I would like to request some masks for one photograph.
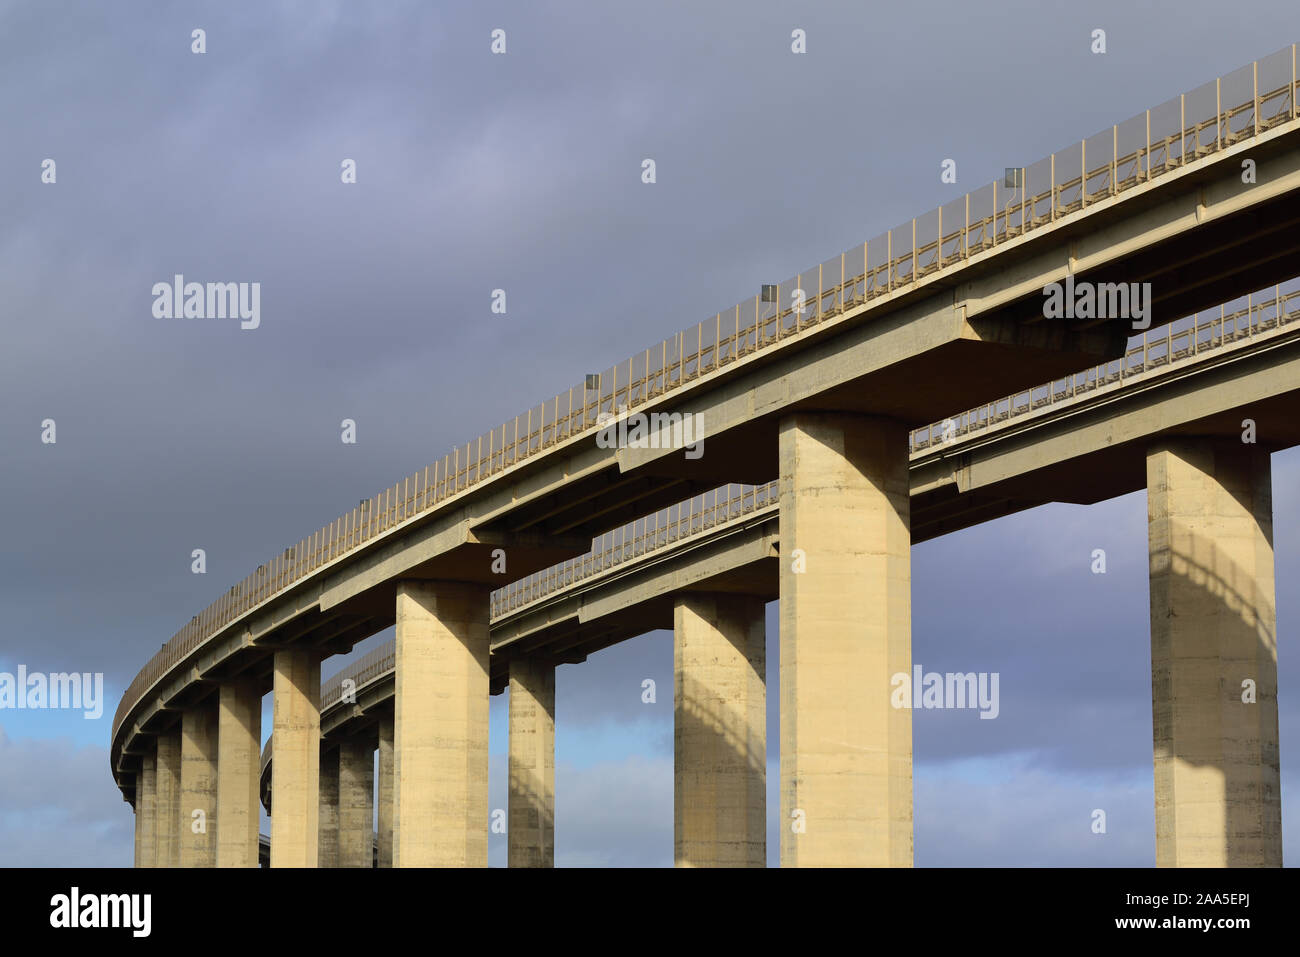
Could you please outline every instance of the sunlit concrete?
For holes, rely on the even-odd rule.
[[[1157,866],[1282,866],[1277,693],[1277,658],[1270,464],[1268,451],[1239,440],[1180,438],[1155,443],[1148,457],[1152,676]]]
[[[891,675],[910,674],[910,554],[907,428],[889,420],[830,414],[801,413],[783,420],[780,435],[781,605],[780,609],[781,857],[782,866],[911,866],[913,857],[911,711],[891,706]]]
[[[687,594],[676,600],[674,631],[674,860],[678,867],[762,867],[766,865],[766,668],[764,603],[759,599],[734,595]]]
[[[555,753],[555,664],[537,656],[516,658],[510,665],[508,768],[508,867],[554,867]]]

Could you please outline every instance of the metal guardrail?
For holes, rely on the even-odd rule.
[[[1190,328],[1174,331],[1182,321],[1170,324],[1156,335],[1144,333],[1137,344],[1129,347],[1124,356],[1096,366],[1083,372],[1020,392],[980,406],[911,433],[912,454],[952,442],[957,438],[1025,414],[1114,385],[1121,385],[1133,377],[1154,368],[1191,358],[1219,347],[1286,326],[1300,318],[1300,290],[1283,293],[1280,286],[1274,287],[1272,298],[1259,300],[1256,293],[1246,296],[1246,306],[1228,314],[1222,305],[1216,312],[1194,314]]]
[[[1189,160],[1208,155],[1297,118],[1296,44],[1274,53],[1015,172],[1010,185],[989,184],[760,293],[564,392],[469,443],[370,499],[261,566],[192,619],[141,670],[125,692],[114,716],[114,737],[127,713],[163,675],[219,630],[319,568],[483,480],[599,425],[600,414],[632,409],[751,354],[778,346],[790,337],[989,250],[1104,199],[1183,167]]]
[[[1266,337],[1300,321],[1300,289],[1285,293],[1277,286],[1271,299],[1258,300],[1255,294],[1246,297],[1246,306],[1229,313],[1224,306],[1206,316],[1191,316],[1191,326],[1177,333],[1173,322],[1158,336],[1146,332],[1122,357],[1063,380],[1021,392],[910,434],[911,455],[916,458],[935,447],[1039,410],[1121,388],[1145,372],[1192,361],[1233,343]],[[500,618],[646,554],[745,517],[778,503],[778,482],[758,486],[727,485],[632,522],[597,539],[590,554],[545,569],[491,593],[491,617]],[[322,709],[340,700],[343,680],[352,679],[356,690],[395,668],[395,643],[390,640],[322,683]]]

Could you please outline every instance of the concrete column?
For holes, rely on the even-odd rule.
[[[509,665],[508,816],[508,867],[554,867],[554,694],[555,668],[553,663],[534,656],[512,660]]]
[[[185,711],[182,717],[181,748],[181,793],[178,823],[180,839],[179,861],[181,867],[214,867],[216,863],[217,821],[217,710],[214,702],[209,700]]]
[[[779,443],[780,534],[781,858],[782,866],[912,866],[912,754],[910,709],[891,707],[891,676],[910,673],[910,528],[907,426],[887,420],[843,414],[796,413],[781,421]]]
[[[394,763],[394,719],[392,715],[384,715],[379,722],[378,765],[379,780],[377,788],[378,807],[377,812],[378,868],[389,868],[393,867],[394,827],[393,809],[394,793],[393,781]]]
[[[156,753],[148,753],[143,756],[136,801],[137,829],[138,837],[136,867],[149,868],[155,866],[156,826]]]
[[[763,867],[766,863],[766,675],[764,602],[747,596],[685,594],[676,599],[674,622],[674,859],[678,867]]]
[[[340,866],[339,856],[339,751],[336,747],[328,750],[322,749],[319,770],[318,868],[336,868]]]
[[[340,867],[372,868],[374,860],[374,773],[375,751],[372,737],[355,736],[341,741],[338,751],[338,851]]]
[[[441,866],[486,866],[488,815],[488,727],[489,589],[460,583],[411,581],[398,584],[396,606],[395,772],[394,867]]]
[[[179,832],[181,769],[181,729],[177,727],[157,736],[156,769],[155,837],[155,862],[158,867],[179,867]]]
[[[1282,866],[1277,693],[1277,657],[1269,452],[1234,440],[1174,438],[1153,446],[1147,457],[1150,566],[1150,597],[1157,865],[1187,867]]]
[[[273,697],[273,723],[274,757],[272,765],[271,867],[317,867],[318,843],[320,746],[320,663],[316,652],[302,648],[276,651],[274,658]]]
[[[221,685],[218,704],[217,857],[217,867],[258,867],[259,795],[262,698],[260,684],[252,679]]]

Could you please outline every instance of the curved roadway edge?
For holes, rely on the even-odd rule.
[[[1267,300],[1225,318],[1231,334],[1221,335],[1222,320],[1215,317],[1192,329],[1164,338],[1164,349],[1153,350],[1150,341],[1130,353],[1125,375],[1100,366],[1081,391],[1073,382],[1070,394],[1029,390],[1020,406],[1012,396],[1003,412],[968,418],[950,441],[915,449],[911,466],[914,501],[939,491],[955,497],[986,487],[1005,486],[1028,474],[1018,456],[1031,453],[1037,463],[1035,483],[1042,486],[1044,469],[1050,476],[1051,497],[1013,499],[999,488],[1000,515],[1052,501],[1096,502],[1145,487],[1145,434],[1124,420],[1141,415],[1151,433],[1237,434],[1241,408],[1248,405],[1261,431],[1280,447],[1300,443],[1300,416],[1295,415],[1300,389],[1300,291],[1281,295],[1279,311]],[[598,572],[577,580],[555,569],[537,576],[542,586],[537,597],[492,617],[491,645],[495,662],[510,644],[520,642],[560,663],[578,663],[595,651],[651,630],[672,628],[672,596],[693,590],[741,592],[769,600],[777,599],[778,521],[775,482],[755,491],[753,504],[746,506],[742,497],[724,501],[698,531],[656,547],[648,533],[632,540],[629,559],[603,564]],[[391,710],[394,681],[395,641],[387,642],[322,683],[321,728],[323,744],[365,732]],[[272,742],[268,740],[262,759],[260,794],[270,812]],[[494,668],[492,693],[502,692],[507,675]],[[341,701],[344,680],[353,683],[351,700]],[[1127,441],[1114,442],[1115,435],[1127,432]],[[983,506],[980,521],[993,516]],[[945,498],[930,506],[943,509]]]
[[[238,595],[242,603],[218,602],[147,665],[123,698],[114,722],[110,763],[128,801],[135,785],[121,774],[138,748],[135,738],[166,722],[169,709],[184,704],[189,687],[228,668],[250,666],[240,652],[298,639],[311,641],[327,654],[348,649],[381,619],[353,609],[329,613],[373,584],[373,574],[453,550],[484,555],[502,541],[513,545],[526,567],[543,568],[565,554],[581,554],[580,538],[553,535],[542,525],[532,534],[501,535],[502,518],[524,503],[537,507],[557,480],[589,492],[607,485],[610,466],[621,475],[654,459],[625,448],[610,456],[593,447],[597,429],[583,404],[579,429],[571,412],[560,435],[558,402],[550,430],[529,428],[526,449],[518,449],[518,420],[513,460],[480,445],[473,463],[444,470],[443,482],[401,484],[373,510],[354,511],[349,527],[341,519],[249,578],[256,585],[264,576],[269,585]],[[627,386],[628,401],[637,408],[669,408],[748,369],[760,369],[793,352],[801,353],[865,322],[896,313],[875,336],[895,336],[921,319],[930,322],[925,296],[941,300],[949,288],[982,289],[986,294],[961,306],[958,338],[987,339],[986,333],[970,332],[971,309],[1009,309],[1060,268],[1046,263],[1016,272],[1020,283],[994,278],[1015,272],[1008,262],[1036,262],[1031,250],[1069,248],[1071,265],[1083,237],[1099,236],[1092,251],[1076,260],[1081,268],[1100,268],[1125,256],[1136,257],[1157,241],[1176,249],[1174,234],[1194,227],[1203,241],[1220,223],[1222,242],[1257,205],[1292,202],[1297,171],[1288,172],[1297,145],[1294,86],[1283,87],[1291,111],[1228,138],[1173,161],[1170,143],[1202,138],[1200,128],[1166,139],[1159,173],[1118,181],[1112,164],[1109,193],[1075,208],[1066,202],[1057,217],[1055,189],[1050,197],[1051,219],[1022,224],[1014,234],[1010,212],[1003,218],[1004,242],[970,250],[963,232],[960,258],[938,257],[933,269],[920,269],[913,251],[910,274],[894,288],[892,266],[889,286],[849,296],[845,286],[836,287],[831,307],[806,322],[798,316],[786,335],[779,313],[754,328],[753,350],[742,355],[739,329],[726,358],[717,342],[706,370],[703,346],[696,347],[693,373],[680,350],[675,381],[665,364],[657,373],[660,389],[646,377],[639,397]],[[1074,362],[1087,337],[1040,338],[1037,367],[1011,349],[995,370],[1007,380]],[[1218,172],[1231,169],[1246,149],[1274,174],[1249,192],[1209,194]],[[664,503],[662,496],[701,486],[698,479],[663,488],[661,499],[642,488],[624,503]],[[346,584],[345,568],[365,559],[372,562],[364,581]],[[1012,310],[1011,344],[1028,344],[1032,339]],[[1188,194],[1197,196],[1194,221],[1185,223],[1176,211]],[[893,367],[905,376],[912,367],[882,355],[876,368]],[[1008,335],[996,324],[984,327],[1005,348]],[[1237,105],[1215,121],[1227,125],[1247,107]],[[1124,230],[1126,212],[1147,217]],[[1110,349],[1111,334],[1104,334],[1092,348]],[[607,401],[612,408],[620,395],[616,384]],[[775,338],[765,339],[768,323],[775,323]],[[597,515],[614,513],[616,501]],[[1241,276],[1256,276],[1243,266]]]

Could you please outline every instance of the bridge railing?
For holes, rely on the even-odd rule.
[[[1178,331],[1183,322],[1171,323],[1154,334],[1148,332],[1126,350],[1124,357],[1106,362],[1079,373],[996,400],[912,432],[911,447],[913,453],[949,444],[958,438],[1026,414],[1127,379],[1154,368],[1187,359],[1229,343],[1283,327],[1300,320],[1300,290],[1284,292],[1279,284],[1270,295],[1257,293],[1246,296],[1242,307],[1229,313],[1224,306],[1189,317],[1190,325]]]
[[[454,450],[435,463],[397,483],[266,562],[183,626],[131,682],[114,717],[114,734],[131,706],[160,678],[218,630],[322,566],[486,478],[601,424],[601,413],[617,414],[680,388],[747,355],[779,345],[786,338],[902,288],[1096,202],[1180,168],[1190,161],[1297,118],[1296,45],[1286,48],[1031,165],[1009,170],[1000,187],[998,180],[779,283],[763,286],[758,294],[577,385]]]
[[[1281,329],[1300,320],[1300,289],[1284,292],[1279,284],[1271,297],[1249,294],[1242,308],[1228,311],[1226,306],[1189,317],[1185,329],[1183,320],[1170,324],[1158,334],[1144,333],[1123,357],[1071,377],[1028,390],[910,433],[911,452],[915,454],[1041,408],[1087,395],[1107,386],[1121,386],[1127,378],[1149,370],[1194,359],[1230,343]],[[760,511],[778,502],[778,482],[757,486],[728,484],[627,524],[594,540],[591,553],[541,570],[491,593],[491,615],[494,620],[610,570],[625,562]],[[395,644],[390,640],[322,683],[322,708],[335,704],[342,697],[342,681],[349,679],[356,689],[395,668]]]

